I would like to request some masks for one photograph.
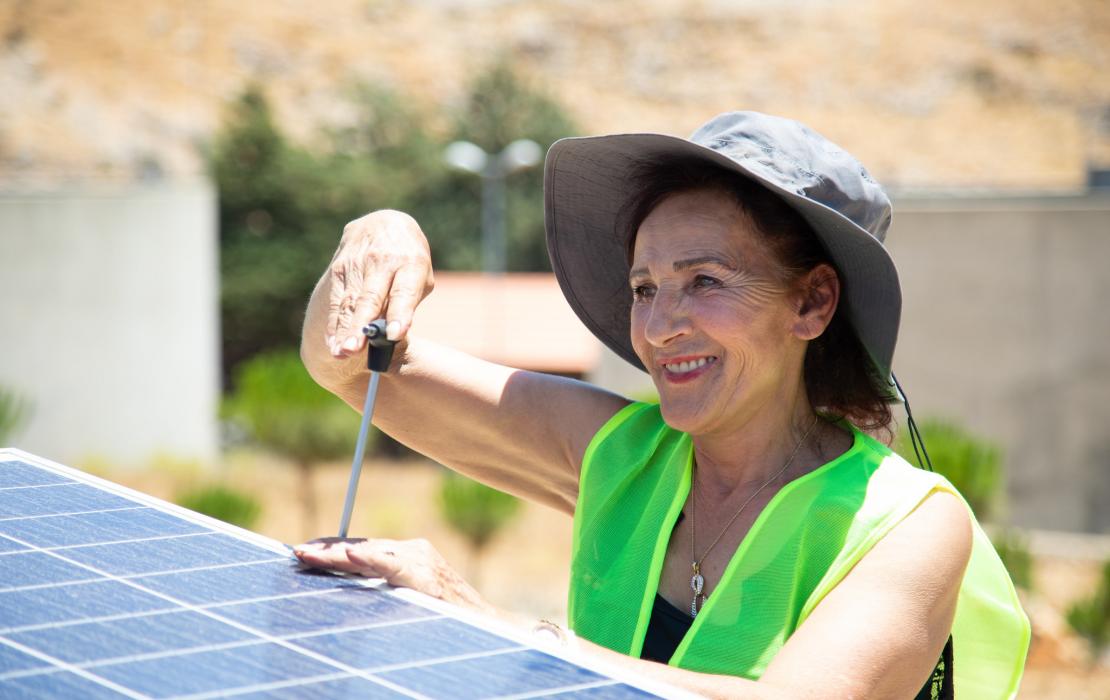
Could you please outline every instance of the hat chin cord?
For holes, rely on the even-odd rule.
[[[907,417],[907,427],[916,459],[919,466],[931,472],[934,471],[932,464],[927,452],[923,438],[913,416],[907,394],[902,388],[893,372],[891,372],[891,376],[896,388],[902,397]]]

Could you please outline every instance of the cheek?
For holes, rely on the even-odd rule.
[[[781,314],[774,312],[772,304],[753,308],[728,303],[722,304],[706,304],[701,307],[700,325],[719,345],[743,367],[754,367],[775,359],[780,355],[788,333],[788,326]]]
[[[648,345],[644,338],[644,327],[647,315],[642,307],[634,303],[631,310],[630,317],[630,336],[633,349],[643,362],[647,364],[645,355]]]

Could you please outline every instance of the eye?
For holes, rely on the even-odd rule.
[[[697,288],[712,288],[720,286],[721,281],[708,275],[700,274],[695,276],[693,283],[693,286]]]
[[[655,288],[650,285],[642,284],[640,285],[633,285],[632,289],[634,301],[640,301],[652,298],[655,292]]]

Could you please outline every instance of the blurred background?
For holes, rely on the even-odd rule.
[[[722,110],[753,109],[800,119],[854,153],[893,194],[896,217],[887,242],[901,274],[905,308],[895,366],[924,430],[934,464],[965,492],[1017,581],[1035,630],[1022,698],[1110,697],[1110,274],[1110,4],[1103,0],[940,0],[927,4],[897,0],[674,1],[646,0],[334,0],[234,3],[227,0],[5,0],[0,9],[0,442],[101,475],[289,542],[335,531],[358,425],[356,413],[312,384],[295,355],[305,305],[347,222],[377,207],[407,210],[424,226],[438,270],[436,291],[417,313],[415,332],[509,365],[585,378],[638,398],[651,396],[651,383],[596,344],[567,307],[550,275],[543,239],[541,154],[557,137],[651,130],[684,136]],[[564,516],[488,492],[376,434],[351,531],[366,535],[429,538],[496,603],[536,616],[564,616],[570,523]]]

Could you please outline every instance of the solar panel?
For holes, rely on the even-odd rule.
[[[17,450],[0,449],[0,697],[163,698],[447,698],[577,698],[597,700],[662,697],[659,691],[588,662],[531,646],[527,637],[414,592],[352,578],[300,569],[285,545]]]

